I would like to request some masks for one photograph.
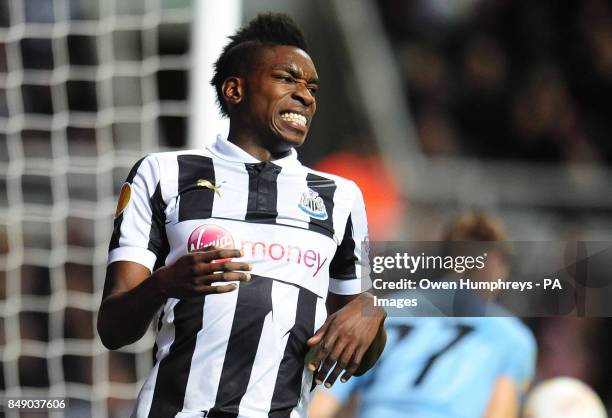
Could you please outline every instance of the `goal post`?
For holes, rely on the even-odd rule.
[[[242,0],[203,0],[194,3],[194,20],[192,34],[192,46],[193,50],[192,59],[191,86],[191,106],[192,114],[188,139],[190,148],[198,148],[214,141],[217,135],[228,135],[229,121],[221,116],[216,103],[216,94],[214,89],[210,84],[213,74],[213,65],[221,51],[228,41],[228,36],[232,35],[240,25],[242,14]]]

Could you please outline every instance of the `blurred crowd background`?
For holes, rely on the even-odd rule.
[[[377,4],[401,74],[402,91],[411,111],[421,150],[428,156],[464,156],[478,161],[527,162],[532,166],[555,165],[561,167],[582,166],[590,170],[612,164],[612,115],[608,101],[612,87],[612,2],[604,0],[551,0],[533,1],[495,0],[422,1],[378,0]],[[609,319],[561,318],[531,318],[526,320],[536,334],[539,351],[537,373],[538,380],[565,375],[579,378],[593,386],[612,408],[612,372],[609,355],[611,346],[609,335],[612,323]],[[536,211],[541,223],[553,216],[561,216],[556,233],[543,233],[535,228],[532,233],[518,232],[521,228],[509,229],[513,239],[593,239],[594,235],[609,240],[610,230],[602,224],[592,228],[588,226],[592,217],[610,218],[610,208],[578,201],[575,206],[551,205],[546,212]],[[520,219],[511,204],[490,208],[508,219]],[[580,187],[565,192],[580,194]],[[524,224],[531,223],[528,215],[524,217]],[[599,193],[607,193],[603,186]],[[408,230],[408,239],[414,239]]]
[[[608,164],[612,161],[611,120],[608,99],[612,86],[612,15],[608,1],[464,1],[458,2],[381,0],[379,4],[400,66],[405,94],[410,103],[419,133],[419,142],[427,154],[463,154],[481,158],[512,159],[539,162],[582,162]]]
[[[612,93],[612,2],[603,0],[286,0],[243,0],[243,21],[262,11],[289,12],[305,28],[322,83],[317,118],[301,156],[305,163],[353,178],[364,190],[373,239],[421,240],[438,239],[442,224],[458,210],[475,207],[492,213],[504,222],[513,240],[610,240],[612,228],[612,116],[607,101]],[[0,0],[0,395],[68,395],[72,406],[65,416],[125,417],[151,363],[151,334],[138,343],[109,354],[95,336],[95,319],[104,280],[106,254],[118,190],[132,164],[145,153],[204,144],[213,138],[189,138],[192,68],[194,15],[194,0]],[[539,341],[538,380],[560,375],[577,377],[592,385],[612,408],[611,322],[605,318],[527,318]],[[406,129],[385,130],[397,126],[382,121],[376,108]]]

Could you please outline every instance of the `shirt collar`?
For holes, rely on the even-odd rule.
[[[220,158],[228,161],[246,163],[259,163],[261,161],[252,156],[241,148],[219,135],[214,143],[207,146],[208,150],[216,156]],[[291,149],[289,155],[280,159],[272,160],[273,163],[282,167],[295,166],[301,165],[297,157],[297,153],[295,149]]]

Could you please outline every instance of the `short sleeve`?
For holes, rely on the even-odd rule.
[[[342,240],[330,264],[330,279],[329,292],[341,295],[349,295],[361,293],[371,287],[369,261],[367,253],[368,233],[366,210],[361,192],[355,184],[351,182],[355,190],[352,207],[347,219]]]
[[[535,339],[529,330],[521,330],[521,336],[511,346],[509,357],[501,374],[510,378],[513,380],[519,392],[521,398],[525,395],[534,377],[537,351]]]
[[[164,254],[167,243],[165,236],[165,222],[164,205],[161,195],[159,165],[154,156],[147,156],[139,161],[134,165],[121,189],[114,220],[114,228],[109,247],[108,264],[118,261],[132,261],[143,265],[153,272],[161,258],[165,258]]]

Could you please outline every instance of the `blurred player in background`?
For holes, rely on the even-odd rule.
[[[362,308],[372,305],[372,296],[361,293],[361,243],[368,234],[362,194],[353,182],[303,167],[294,149],[304,142],[316,110],[317,73],[300,30],[287,15],[260,15],[233,36],[217,61],[213,81],[222,111],[230,120],[229,140],[220,139],[205,149],[148,155],[135,165],[121,191],[110,248],[107,279],[97,327],[103,342],[111,350],[139,340],[160,309],[154,366],[140,392],[133,416],[138,418],[267,417],[305,417],[313,383],[331,386],[339,376],[345,381],[371,367],[384,348],[383,310],[376,316],[362,316]],[[308,347],[313,348],[306,365]]]
[[[363,376],[328,390],[317,391],[311,406],[311,418],[333,418],[344,407],[342,416],[355,416],[361,418],[394,417],[419,418],[515,418],[519,416],[521,399],[533,378],[536,358],[535,340],[528,328],[518,318],[506,317],[395,317],[387,319],[389,338],[386,350],[375,368]],[[455,217],[447,226],[443,237],[444,241],[503,241],[507,237],[501,225],[482,213],[468,212]],[[467,276],[476,280],[506,279],[509,273],[509,247],[496,245],[487,250],[488,254],[484,270],[474,270]]]

